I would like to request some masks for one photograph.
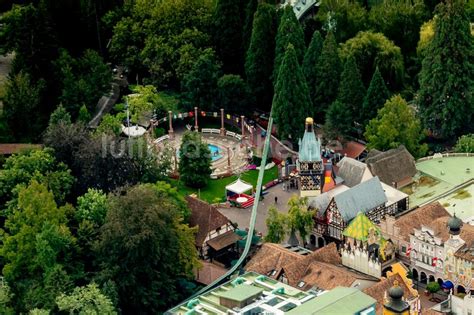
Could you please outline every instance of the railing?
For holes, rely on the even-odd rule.
[[[445,157],[474,157],[474,153],[451,153],[445,152],[447,153],[438,153],[432,156],[420,158],[415,162],[417,163],[429,160],[434,159]]]
[[[154,143],[157,144],[158,144],[164,141],[169,139],[169,135],[165,135],[161,137],[156,139],[155,141],[154,139]]]

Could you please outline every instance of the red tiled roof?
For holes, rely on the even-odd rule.
[[[195,273],[195,279],[196,281],[205,285],[208,285],[214,281],[221,276],[225,274],[227,270],[224,268],[215,264],[209,262],[203,261],[201,261],[202,266],[201,268],[196,270]]]
[[[198,226],[198,231],[196,237],[196,246],[202,247],[207,236],[209,232],[211,232],[229,223],[229,220],[222,214],[213,206],[208,203],[194,197],[186,196],[185,198],[187,202],[188,206],[191,210],[191,215],[189,220],[189,224],[191,227]]]
[[[341,153],[339,154],[346,155],[347,153],[347,156],[355,159],[361,155],[364,151],[366,148],[366,146],[360,143],[353,141],[351,141],[346,143],[342,149],[343,150],[336,150],[336,152]]]
[[[0,155],[9,155],[18,153],[24,150],[37,149],[41,149],[43,145],[37,144],[32,144],[12,143],[0,143]]]

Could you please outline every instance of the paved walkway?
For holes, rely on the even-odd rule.
[[[275,205],[274,199],[276,195],[278,198],[278,203],[276,206],[279,211],[287,214],[288,208],[287,204],[289,199],[293,194],[297,194],[298,190],[284,191],[282,189],[282,184],[277,185],[268,189],[268,194],[265,195],[263,200],[259,204],[257,211],[257,215],[255,229],[257,232],[261,232],[266,236],[267,230],[265,221],[270,207]],[[243,209],[230,207],[232,208],[219,208],[218,210],[231,221],[237,223],[240,229],[244,229],[249,227],[250,216],[252,208]]]

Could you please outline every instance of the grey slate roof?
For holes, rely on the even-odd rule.
[[[388,201],[378,177],[374,177],[334,196],[337,207],[341,215],[345,222],[348,222],[354,218],[359,211],[365,213],[372,209],[384,204]]]
[[[344,157],[338,164],[339,169],[338,176],[344,180],[344,184],[349,187],[353,187],[357,185],[362,182],[363,175],[367,167],[366,164],[349,157]]]
[[[326,210],[331,200],[328,193],[324,193],[316,197],[309,197],[308,200],[308,207],[312,209],[317,209],[317,216],[322,216]]]

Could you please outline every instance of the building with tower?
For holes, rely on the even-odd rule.
[[[404,291],[399,285],[398,281],[394,281],[394,285],[388,291],[388,296],[383,308],[383,315],[410,315],[410,304],[403,300]]]
[[[299,173],[300,183],[300,197],[315,197],[320,195],[323,189],[323,181],[324,171],[323,162],[321,156],[321,147],[320,142],[316,137],[314,130],[314,123],[312,118],[308,117],[305,122],[305,131],[303,137],[299,142],[299,156],[297,164]]]

